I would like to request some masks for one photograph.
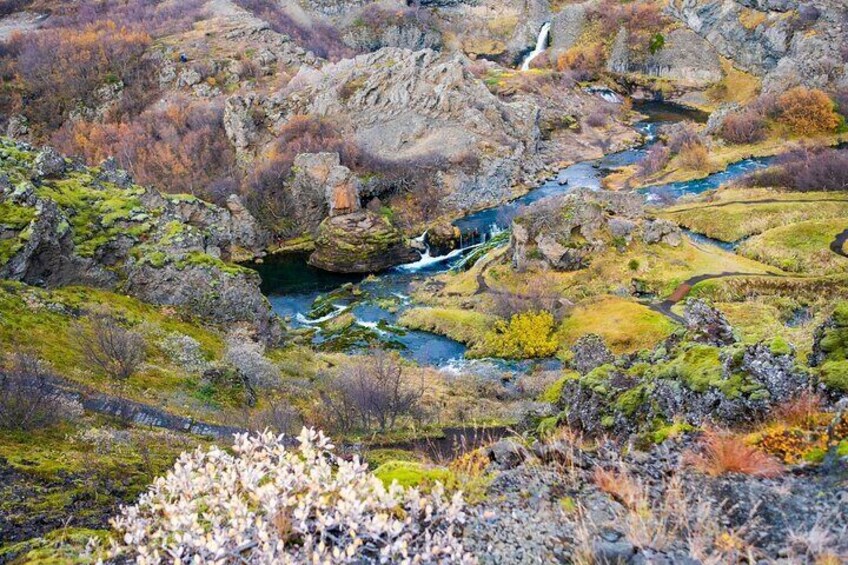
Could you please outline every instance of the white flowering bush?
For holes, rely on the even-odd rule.
[[[124,508],[112,523],[120,537],[112,552],[134,557],[138,564],[173,563],[272,563],[293,564],[316,563],[474,563],[474,558],[463,550],[457,530],[465,520],[464,503],[460,493],[448,498],[439,484],[428,494],[394,484],[387,488],[357,458],[348,462],[335,455],[330,441],[319,431],[303,428],[296,447],[286,446],[282,437],[269,432],[252,436],[237,434],[233,454],[215,447],[183,454],[165,477],[159,478],[134,506]]]

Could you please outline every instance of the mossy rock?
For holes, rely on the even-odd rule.
[[[821,380],[828,388],[848,394],[848,360],[842,360],[840,361],[829,361],[823,364],[821,368]]]

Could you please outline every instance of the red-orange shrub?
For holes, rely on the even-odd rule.
[[[700,451],[688,451],[684,456],[684,462],[692,466],[701,472],[711,476],[718,476],[728,473],[739,473],[766,478],[778,476],[782,473],[783,469],[781,465],[776,459],[761,451],[744,443],[743,439],[726,431],[712,429],[704,432],[700,442]]]

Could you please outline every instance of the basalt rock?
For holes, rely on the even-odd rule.
[[[460,232],[458,228],[447,222],[441,222],[429,227],[426,234],[425,241],[430,250],[431,254],[435,256],[444,255],[459,247],[460,241]]]
[[[309,259],[309,264],[328,271],[351,273],[365,273],[378,272],[394,266],[416,260],[420,255],[411,249],[402,233],[391,225],[387,219],[367,210],[361,210],[350,214],[331,217],[321,223],[315,240],[316,248]]]
[[[596,368],[614,361],[614,356],[601,337],[595,334],[588,334],[578,339],[571,348],[573,356],[569,363],[571,367],[580,374],[584,375]]]
[[[692,336],[693,340],[706,344],[719,346],[733,344],[736,340],[733,328],[721,312],[714,308],[704,301],[699,299],[687,299],[684,308],[684,315],[688,329]]]

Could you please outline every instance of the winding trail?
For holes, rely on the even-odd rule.
[[[813,199],[779,199],[769,198],[771,199],[749,200],[737,200],[715,203],[700,204],[674,210],[666,210],[665,213],[671,214],[689,211],[704,208],[716,208],[729,206],[739,204],[747,205],[760,204],[785,203],[794,204],[814,204],[822,202],[841,203],[848,205],[848,199],[842,199],[832,198],[811,200]]]
[[[51,385],[64,393],[75,397],[82,405],[86,411],[107,415],[129,421],[136,425],[162,428],[192,434],[217,438],[230,438],[233,434],[247,432],[244,428],[215,424],[199,421],[192,418],[175,415],[159,408],[135,401],[100,392],[84,385],[59,378],[51,379]]]
[[[845,250],[845,245],[848,240],[848,228],[835,237],[833,241],[830,244],[830,249],[836,254],[845,258],[848,258],[848,254]]]

